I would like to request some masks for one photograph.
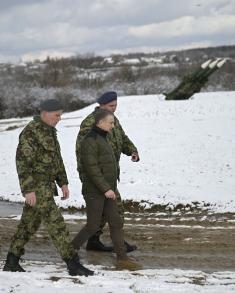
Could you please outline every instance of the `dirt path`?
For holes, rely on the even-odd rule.
[[[227,270],[235,270],[235,214],[218,214],[201,211],[192,212],[161,213],[126,213],[126,219],[125,230],[126,238],[130,243],[134,243],[140,248],[135,252],[131,254],[147,268],[174,268],[202,270],[207,272]],[[26,246],[26,253],[24,258],[30,260],[41,260],[60,261],[60,257],[54,248],[48,235],[42,225],[38,232]],[[0,209],[0,259],[5,258],[10,241],[18,223],[18,220],[11,218],[7,218]],[[108,266],[112,265],[114,257],[108,253],[87,252],[84,248],[80,252],[83,263],[99,264]],[[78,215],[77,219],[72,219],[66,214],[66,222],[73,237],[86,221]],[[110,243],[110,240],[107,228],[103,237],[104,242]]]

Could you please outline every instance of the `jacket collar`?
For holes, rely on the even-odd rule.
[[[100,128],[94,124],[92,127],[92,131],[93,131],[101,136],[106,138],[108,133],[108,132]]]
[[[43,121],[42,120],[40,116],[41,115],[37,115],[33,117],[33,119],[34,121],[39,123],[45,128],[52,130],[56,132],[58,130],[54,127],[49,125]]]

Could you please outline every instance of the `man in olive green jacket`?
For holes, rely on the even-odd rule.
[[[3,271],[13,271],[24,272],[24,269],[20,266],[19,261],[20,257],[24,254],[24,246],[36,232],[42,222],[46,227],[56,247],[62,258],[66,263],[70,275],[93,275],[93,272],[82,266],[79,261],[79,258],[70,240],[68,231],[62,215],[54,200],[54,195],[58,195],[57,192],[56,183],[61,189],[63,195],[61,199],[65,201],[69,196],[68,181],[63,161],[61,156],[59,143],[57,137],[55,126],[61,120],[62,110],[62,105],[56,100],[50,99],[41,103],[40,112],[40,116],[36,116],[24,129],[20,135],[16,155],[16,166],[22,193],[25,198],[25,205],[23,209],[23,213],[17,230],[13,237]]]
[[[120,177],[120,169],[119,164],[120,158],[122,153],[128,156],[131,156],[133,162],[139,162],[139,157],[138,152],[136,147],[133,143],[128,137],[125,133],[119,121],[115,115],[114,118],[115,119],[114,126],[115,126],[107,135],[107,139],[113,150],[115,157],[118,170],[118,180]],[[98,107],[89,115],[82,121],[79,132],[77,137],[76,146],[77,167],[81,181],[83,181],[81,170],[81,159],[80,148],[81,142],[85,135],[90,131],[95,120],[94,116],[98,109],[105,109],[111,111],[113,114],[116,110],[117,106],[117,93],[112,91],[103,94],[97,101],[100,105],[100,107]],[[98,230],[88,241],[87,246],[87,250],[104,251],[111,251],[114,249],[111,247],[105,246],[99,239],[103,229],[106,223],[104,216]],[[122,201],[120,194],[117,189],[116,193],[119,212],[124,222],[124,209]],[[138,248],[134,245],[131,245],[125,241],[127,252],[130,252]]]
[[[76,236],[73,241],[73,244],[76,249],[80,249],[83,243],[87,241],[98,229],[101,223],[102,215],[104,216],[109,225],[110,235],[114,246],[114,250],[117,255],[117,263],[116,267],[119,269],[126,269],[133,270],[140,269],[141,265],[127,258],[126,251],[126,247],[124,243],[123,226],[123,222],[118,209],[116,198],[117,189],[118,171],[116,161],[113,150],[107,140],[107,135],[110,130],[114,128],[114,115],[109,111],[100,108],[95,115],[95,123],[89,133],[84,138],[81,143],[81,163],[82,189],[82,193],[86,202],[87,223]]]

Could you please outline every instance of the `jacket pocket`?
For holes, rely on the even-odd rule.
[[[47,140],[43,141],[42,139],[41,144],[39,150],[38,149],[37,160],[38,162],[43,164],[44,165],[48,165],[52,164],[55,159],[56,153],[55,145],[53,140]]]

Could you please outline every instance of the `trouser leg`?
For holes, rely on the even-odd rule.
[[[105,219],[104,215],[102,215],[101,222],[101,223],[98,229],[94,235],[94,236],[99,237],[103,234],[103,230],[107,222],[106,217]]]
[[[117,255],[117,258],[122,259],[126,259],[127,257],[126,252],[126,248],[124,244],[123,222],[119,213],[119,212],[116,200],[109,199],[105,199],[104,207],[103,211],[104,215],[106,218],[109,225],[110,230],[110,234],[114,247],[114,249]]]
[[[84,243],[89,239],[89,237],[93,236],[94,234],[99,228],[103,212],[104,202],[105,199],[103,195],[87,195],[83,197],[85,198],[86,203],[87,223],[80,231],[75,237],[72,242],[73,242],[74,247],[78,248],[79,249],[82,245]]]
[[[115,192],[116,194],[116,198],[119,214],[121,217],[124,224],[124,208],[120,193],[119,192],[117,188]],[[93,235],[98,237],[103,234],[103,230],[107,222],[107,220],[104,215],[103,213],[102,216],[102,217],[100,226],[98,230],[95,234],[96,235]]]
[[[122,201],[121,196],[118,189],[117,188],[115,192],[116,196],[116,201],[118,209],[118,211],[124,225],[124,206]]]
[[[43,222],[47,228],[48,232],[52,239],[53,243],[57,249],[61,256],[63,260],[67,260],[72,258],[72,257],[76,255],[76,253],[71,242],[68,230],[67,229],[66,224],[62,215],[59,209],[55,203],[53,196],[52,198],[46,199],[46,202],[43,202],[44,207],[42,209],[42,216]]]
[[[24,246],[35,233],[38,229],[41,223],[41,217],[39,209],[35,206],[36,207],[32,207],[26,204],[23,209],[23,211],[20,222],[14,235],[9,249],[9,252],[19,257],[24,254]]]

